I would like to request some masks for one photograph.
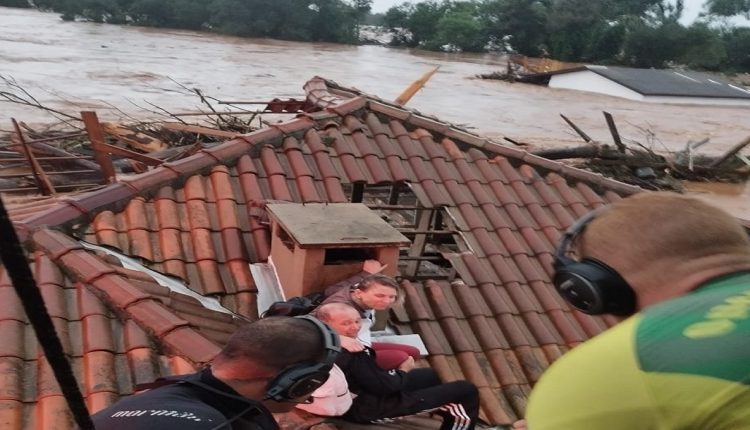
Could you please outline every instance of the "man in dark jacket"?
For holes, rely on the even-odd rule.
[[[368,347],[364,351],[358,352],[342,351],[336,362],[346,376],[350,391],[356,396],[350,409],[342,418],[361,423],[377,422],[384,419],[410,415],[425,411],[431,411],[443,417],[442,430],[472,430],[476,425],[479,408],[478,391],[474,385],[466,381],[443,383],[432,369],[414,369],[415,363],[411,357],[397,369],[385,370],[378,366],[375,359],[375,351]],[[328,324],[341,336],[355,337],[360,327],[361,315],[355,308],[343,303],[328,303],[317,309],[317,317]]]
[[[230,338],[224,348],[213,361],[210,367],[194,374],[170,378],[154,383],[155,387],[144,393],[127,397],[94,415],[93,420],[98,430],[150,429],[167,430],[207,430],[220,429],[275,430],[279,428],[270,412],[287,412],[324,383],[339,351],[338,336],[329,328],[313,317],[269,317],[240,327]]]

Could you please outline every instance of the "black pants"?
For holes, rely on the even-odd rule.
[[[420,412],[430,411],[439,415],[444,419],[440,430],[473,430],[476,424],[479,411],[479,400],[477,388],[471,383],[467,381],[456,381],[448,383],[442,383],[436,373],[431,369],[413,369],[407,375],[403,393],[393,396],[398,396],[398,401],[373,402],[365,396],[355,399],[351,412],[361,418],[365,409],[370,421],[413,415]],[[382,410],[373,410],[373,404],[383,404]],[[368,405],[357,405],[361,402]]]

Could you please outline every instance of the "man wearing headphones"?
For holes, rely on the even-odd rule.
[[[298,402],[305,401],[310,394],[324,383],[340,350],[338,336],[325,324],[310,316],[296,317],[269,317],[239,327],[209,367],[197,373],[157,381],[148,392],[127,397],[92,416],[96,429],[221,430],[237,429],[274,430],[279,428],[270,412],[285,412],[291,410]]]
[[[697,200],[671,193],[643,193],[617,202],[587,215],[572,226],[564,236],[556,253],[554,284],[560,293],[574,308],[589,314],[633,315],[621,323],[569,352],[547,370],[532,392],[526,414],[527,423],[518,422],[513,427],[534,430],[565,429],[750,429],[750,241],[742,226],[729,214]],[[572,246],[578,259],[566,256]]]
[[[342,417],[346,420],[361,423],[368,423],[430,411],[442,417],[441,430],[473,430],[478,420],[479,406],[478,389],[469,381],[455,381],[443,384],[436,372],[428,368],[415,369],[414,360],[408,360],[397,369],[385,370],[376,363],[376,351],[368,346],[362,351],[354,352],[343,350],[336,362],[345,375],[354,399],[351,406]],[[318,317],[327,323],[341,336],[355,337],[360,328],[362,318],[360,312],[349,304],[335,302],[322,305],[318,310]]]

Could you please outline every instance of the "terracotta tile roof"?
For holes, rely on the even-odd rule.
[[[59,336],[90,410],[98,410],[134,391],[136,385],[167,375],[191,372],[195,367],[211,358],[219,348],[210,340],[220,341],[223,337],[198,333],[188,318],[184,320],[157,301],[162,297],[145,292],[112,266],[84,250],[65,234],[42,229],[34,235],[37,249],[30,257],[31,267]],[[0,366],[5,376],[0,384],[0,423],[7,429],[72,428],[73,423],[60,389],[45,358],[4,268],[0,268]]]
[[[444,220],[454,231],[455,250],[440,251],[463,283],[450,284],[444,281],[407,282],[407,309],[393,312],[393,320],[400,331],[420,333],[430,351],[429,362],[446,380],[466,378],[481,388],[483,417],[492,424],[507,424],[523,414],[528,393],[545,368],[565,351],[612,325],[615,321],[571,311],[554,292],[550,283],[552,252],[562,230],[589,210],[641,190],[498,144],[452,125],[353,91],[316,77],[305,85],[309,101],[322,109],[249,134],[96,191],[72,197],[18,219],[18,231],[35,251],[33,266],[38,273],[55,273],[54,287],[64,292],[64,302],[54,302],[75,368],[84,385],[108,387],[104,399],[86,390],[93,411],[134,390],[132,383],[106,365],[133,361],[131,350],[160,364],[149,377],[177,371],[164,363],[177,359],[184,366],[206,362],[232,330],[231,317],[202,309],[195,300],[171,292],[138,272],[128,271],[85,249],[75,238],[111,248],[141,260],[149,268],[175,277],[200,294],[215,297],[229,310],[256,319],[256,287],[247,264],[266,261],[270,251],[270,232],[263,205],[272,199],[299,202],[347,202],[354,183],[369,186],[401,184],[412,193],[420,206],[442,211]],[[39,359],[21,311],[4,300],[0,309],[0,343],[10,349],[0,356],[11,366],[23,366],[24,382],[49,378],[21,364]],[[1,400],[16,408],[8,420],[18,428],[33,428],[48,411],[43,395],[15,382],[0,382]],[[97,371],[100,362],[79,359],[90,352],[106,351],[104,371]],[[82,302],[98,310],[83,330]],[[13,297],[5,280],[3,291]]]

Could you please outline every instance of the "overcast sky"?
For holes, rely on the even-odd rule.
[[[682,21],[684,23],[690,23],[696,18],[701,11],[704,0],[684,0],[685,8]],[[404,0],[373,0],[372,12],[375,13],[384,12],[394,5],[398,5],[404,3]]]

